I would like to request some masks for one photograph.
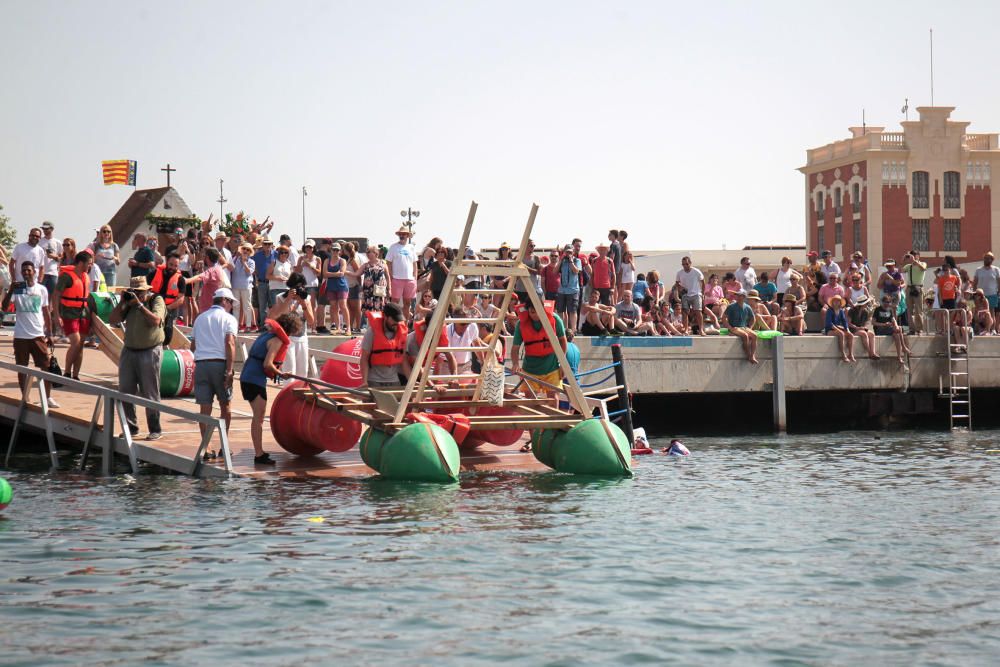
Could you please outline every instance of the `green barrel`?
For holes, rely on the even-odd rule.
[[[369,427],[362,436],[359,445],[360,454],[362,459],[367,466],[375,470],[379,470],[384,446],[386,442],[390,439],[390,435],[384,431]]]
[[[532,452],[537,460],[548,467],[554,468],[554,449],[555,443],[558,438],[563,432],[556,429],[540,429],[532,432]]]
[[[13,498],[13,493],[12,488],[6,479],[0,477],[0,510],[4,509],[9,505]]]
[[[552,448],[553,468],[560,472],[579,474],[605,476],[631,476],[631,446],[621,429],[608,421],[607,426],[613,437],[613,441],[609,438],[601,419],[587,419],[555,439]]]
[[[88,297],[88,303],[91,314],[96,316],[104,322],[108,323],[111,312],[117,306],[119,299],[116,294],[107,292],[91,292]]]
[[[442,428],[434,424],[422,423],[415,423],[405,427],[392,436],[382,447],[378,470],[384,478],[395,480],[435,482],[452,482],[457,481],[460,469],[460,456],[458,447],[451,435]]]
[[[188,350],[178,350],[162,349],[160,376],[160,397],[178,397],[191,395],[194,385],[194,362],[193,353]]]

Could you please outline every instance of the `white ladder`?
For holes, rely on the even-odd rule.
[[[962,428],[972,431],[971,379],[969,363],[969,348],[971,344],[971,337],[968,346],[952,341],[951,330],[951,316],[954,311],[944,310],[947,317],[945,336],[947,348],[948,378],[948,390],[950,425],[951,430]]]

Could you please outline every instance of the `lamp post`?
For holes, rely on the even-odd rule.
[[[220,196],[217,201],[220,205],[220,224],[224,223],[224,217],[223,206],[228,200],[224,198],[223,191],[223,179],[220,178],[219,182],[220,188]]]
[[[307,192],[306,186],[302,186],[302,230],[303,234],[302,239],[302,243],[305,243],[307,237],[306,232],[306,212],[305,203]]]
[[[420,217],[420,211],[408,207],[407,209],[400,212],[401,217],[407,220],[403,223],[411,233],[411,239],[413,234],[412,227],[415,223],[414,219]]]

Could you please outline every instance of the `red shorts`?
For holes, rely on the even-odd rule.
[[[63,330],[67,336],[78,332],[82,337],[86,337],[90,334],[91,324],[89,318],[79,319],[71,319],[61,318]]]

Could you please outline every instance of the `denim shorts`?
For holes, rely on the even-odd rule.
[[[556,312],[576,312],[579,307],[579,292],[565,294],[559,292],[556,296]]]

